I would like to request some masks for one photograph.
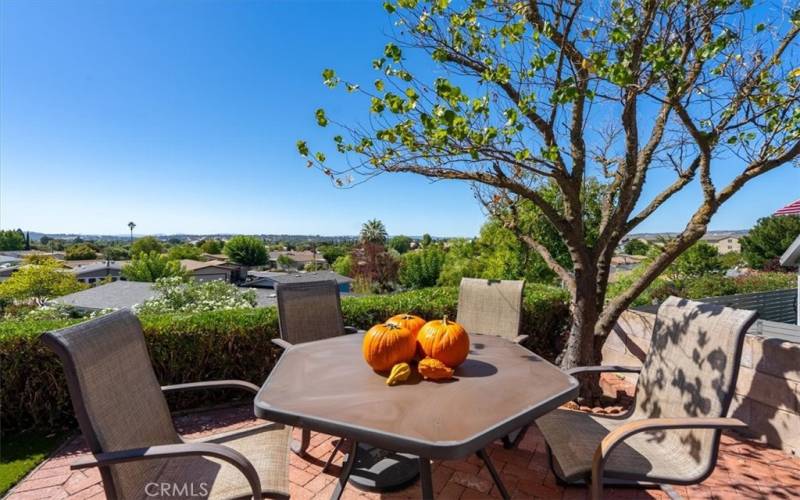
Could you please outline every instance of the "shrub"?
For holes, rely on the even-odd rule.
[[[169,259],[174,260],[188,259],[195,260],[199,260],[202,254],[202,250],[194,245],[188,244],[182,244],[171,247],[168,251],[168,255]]]
[[[206,282],[186,281],[180,277],[159,278],[153,288],[161,295],[147,300],[136,308],[137,314],[159,314],[177,312],[185,313],[229,309],[239,309],[252,307],[256,306],[256,296],[253,290],[243,291],[239,288],[229,283],[219,280],[215,280]]]
[[[269,341],[278,335],[276,308],[253,308],[198,313],[144,314],[140,316],[156,375],[162,384],[168,384],[217,379],[243,379],[259,384],[264,381],[280,352]],[[0,389],[0,429],[5,432],[31,428],[46,429],[63,426],[74,426],[73,414],[62,370],[55,356],[38,340],[42,333],[71,325],[82,320],[68,318],[42,321],[18,320],[0,322],[0,373],[3,382]],[[364,329],[400,312],[410,312],[428,318],[437,318],[447,314],[455,318],[458,292],[455,287],[426,289],[383,296],[347,297],[342,300],[345,323]],[[556,288],[533,284],[526,287],[522,333],[531,335],[528,347],[551,360],[560,349],[560,344],[568,319],[568,309],[565,292]],[[171,401],[171,409],[183,409],[217,401],[232,394],[186,393]]]
[[[427,248],[404,254],[402,258],[398,277],[401,284],[406,287],[411,288],[422,288],[434,286],[438,281],[445,259],[445,255],[443,251],[435,247]]]

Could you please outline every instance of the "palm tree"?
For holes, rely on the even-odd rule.
[[[136,226],[136,224],[132,221],[127,224],[130,230],[130,238],[131,246],[133,243],[133,231]]]
[[[360,240],[364,243],[385,244],[387,237],[387,232],[383,223],[377,219],[372,219],[363,224],[360,233]]]

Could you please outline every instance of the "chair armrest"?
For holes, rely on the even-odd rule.
[[[95,454],[78,460],[71,465],[72,470],[93,467],[106,466],[115,464],[135,461],[199,455],[213,457],[228,462],[242,472],[250,484],[254,499],[262,496],[260,479],[256,470],[246,457],[234,449],[215,443],[181,443],[177,444],[160,445]]]
[[[688,418],[653,418],[629,422],[611,431],[599,444],[594,454],[592,466],[592,499],[601,499],[602,491],[602,479],[605,463],[610,453],[627,438],[642,432],[675,429],[711,429],[746,428],[747,424],[738,419],[732,418],[713,418],[692,417]]]
[[[529,335],[519,335],[512,339],[513,342],[517,344],[521,344],[525,342],[529,337]]]
[[[160,387],[164,393],[189,390],[211,389],[222,388],[231,388],[240,389],[255,394],[259,392],[259,387],[251,383],[239,380],[219,380],[217,381],[207,381],[192,383],[179,384],[164,386]]]
[[[361,332],[359,331],[362,331],[357,328],[352,326],[344,326],[344,334],[355,334]]]
[[[585,373],[604,373],[608,372],[621,373],[639,373],[642,369],[641,365],[637,367],[631,366],[605,365],[599,366],[588,366],[578,367],[566,370],[566,373],[571,376],[578,375]]]
[[[282,339],[278,338],[274,338],[270,341],[274,344],[285,350],[293,346],[294,345]]]

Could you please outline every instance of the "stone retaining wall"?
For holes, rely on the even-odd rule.
[[[747,434],[778,448],[800,455],[800,344],[748,334],[745,340],[735,398],[729,414],[749,424]],[[648,351],[655,314],[646,312],[625,311],[607,340],[603,349],[603,364],[640,365]],[[629,376],[625,379],[635,382],[635,376]]]

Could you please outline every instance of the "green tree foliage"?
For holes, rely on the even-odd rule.
[[[78,281],[68,270],[63,268],[62,264],[54,259],[48,257],[35,260],[37,262],[24,265],[7,279],[0,283],[0,298],[27,302],[31,301],[39,305],[43,304],[49,299],[82,290],[87,286]]]
[[[23,250],[25,246],[25,237],[22,231],[18,229],[19,230],[0,230],[0,251],[6,251]]]
[[[647,255],[650,246],[645,242],[641,240],[637,239],[632,239],[626,243],[624,247],[624,253],[631,255]]]
[[[725,270],[716,247],[707,243],[701,241],[696,243],[676,259],[667,270],[665,274],[671,278],[673,282],[681,282],[685,280],[711,274],[720,274]]]
[[[145,236],[134,241],[131,247],[130,253],[133,258],[142,253],[147,254],[152,252],[161,253],[163,252],[163,245],[159,240],[152,236]]]
[[[432,243],[432,238],[430,234],[426,233],[424,233],[421,238],[421,246],[426,247],[431,245]]]
[[[168,259],[175,260],[187,259],[198,260],[202,257],[202,250],[196,246],[189,244],[181,244],[171,247],[168,251]]]
[[[443,251],[436,247],[431,247],[406,253],[402,255],[398,278],[400,282],[404,287],[414,289],[429,287],[436,285],[440,275],[445,259],[445,255]]]
[[[261,239],[255,236],[250,236],[238,235],[231,238],[225,245],[223,251],[231,261],[244,266],[258,266],[265,265],[268,260],[268,256],[265,245]]]
[[[350,255],[342,255],[337,258],[333,263],[332,268],[335,272],[341,275],[350,277],[353,275],[353,271],[352,260]]]
[[[148,282],[154,282],[160,278],[171,277],[187,278],[189,274],[176,260],[170,260],[167,256],[154,251],[147,253],[140,253],[135,255],[129,264],[122,268],[122,275],[127,279],[131,281]]]
[[[128,249],[120,246],[110,246],[103,249],[103,254],[106,259],[111,260],[127,260],[131,257]]]
[[[337,259],[341,257],[349,254],[350,248],[344,245],[322,245],[318,248],[319,252],[328,263],[332,265]]]
[[[742,256],[749,266],[756,269],[761,269],[778,259],[800,233],[800,215],[790,216],[773,216],[759,219],[755,226],[751,229],[748,235],[742,238],[741,242],[742,250]]]
[[[88,244],[84,243],[80,243],[71,246],[66,249],[66,254],[65,256],[67,260],[86,260],[93,259],[97,258],[97,253],[95,249]]]
[[[720,254],[719,259],[722,266],[726,270],[731,269],[744,263],[741,253],[737,252],[728,252],[724,254]]]
[[[400,254],[404,254],[410,250],[412,241],[410,237],[402,235],[398,235],[390,239],[388,243],[388,246],[393,249]]]
[[[362,243],[369,243],[383,245],[386,243],[387,237],[387,232],[383,222],[377,219],[373,219],[363,223],[360,233],[360,239]]]
[[[336,124],[332,146],[341,156],[330,162],[324,152],[298,140],[298,152],[339,186],[384,174],[406,173],[471,183],[487,210],[519,234],[523,242],[539,253],[572,295],[573,322],[565,347],[562,367],[597,363],[603,341],[622,313],[678,256],[703,237],[714,214],[748,182],[772,170],[790,165],[800,154],[800,51],[795,50],[800,33],[800,8],[796,2],[768,1],[769,9],[750,1],[628,2],[570,2],[520,2],[388,0],[383,5],[400,28],[373,63],[377,78],[371,86],[345,80],[328,68],[321,73],[324,85],[362,95],[369,126]],[[624,238],[683,189],[701,193],[679,232],[627,290],[608,301],[606,295],[613,253]],[[552,227],[540,234],[517,216],[524,204],[531,204]],[[602,192],[599,210],[591,206],[585,187],[594,178]],[[320,108],[315,115],[318,126],[327,127],[337,123]],[[419,59],[429,55],[436,71]],[[569,251],[552,254],[561,245]]]
[[[200,245],[200,249],[205,253],[212,254],[216,255],[222,253],[224,245],[222,241],[215,239],[205,239]]]

